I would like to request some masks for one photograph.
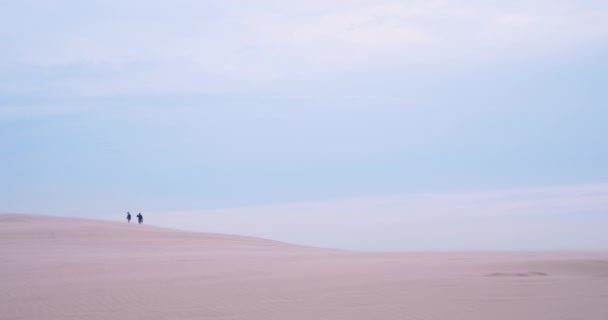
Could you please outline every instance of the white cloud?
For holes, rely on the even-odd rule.
[[[90,106],[67,106],[65,105],[61,106],[55,105],[53,106],[49,105],[46,106],[4,106],[0,107],[0,120],[10,120],[43,116],[54,114],[65,114],[69,113],[86,111],[96,107]]]
[[[139,2],[91,2],[90,7],[68,1],[46,6],[40,3],[5,11],[4,18],[14,24],[0,33],[10,44],[1,63],[5,66],[32,65],[45,68],[54,67],[61,78],[62,67],[76,65],[85,66],[92,72],[47,84],[58,90],[86,90],[99,94],[118,92],[206,92],[232,88],[260,88],[277,85],[303,78],[308,79],[330,78],[340,73],[359,69],[425,65],[440,69],[442,65],[465,63],[474,64],[477,59],[495,59],[515,53],[550,52],[556,49],[605,40],[608,35],[608,6],[586,2],[546,1],[518,1],[505,3],[470,1],[342,1],[334,3],[301,1],[279,4],[267,1],[252,3],[240,1],[200,3],[188,1],[143,3]],[[22,23],[28,17],[35,20],[35,27]],[[48,9],[52,14],[41,14]]]

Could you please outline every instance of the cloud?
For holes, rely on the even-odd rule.
[[[62,114],[72,114],[76,112],[84,112],[96,108],[92,106],[72,106],[46,105],[42,106],[32,105],[28,106],[22,105],[24,106],[4,106],[0,107],[0,121],[5,120],[10,121],[14,120],[32,118],[51,115]]]
[[[70,90],[99,95],[131,92],[210,92],[226,90],[254,90],[293,83],[331,79],[357,71],[378,68],[392,69],[396,66],[417,67],[425,66],[437,69],[454,64],[475,64],[479,60],[497,59],[512,54],[524,55],[550,52],[605,40],[608,35],[608,8],[600,2],[536,1],[519,1],[504,3],[472,1],[353,1],[330,3],[315,1],[297,1],[279,5],[270,1],[260,1],[253,5],[245,1],[212,2],[200,3],[188,1],[142,3],[138,1],[92,1],[85,4],[71,1],[24,3],[11,3],[2,16],[7,26],[0,34],[8,45],[0,66],[13,71],[20,66],[34,66],[38,68],[53,68],[59,79],[40,85],[39,90]],[[71,76],[65,69],[83,65],[89,72]]]

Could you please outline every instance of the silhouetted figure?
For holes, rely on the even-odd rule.
[[[143,217],[140,212],[137,216],[138,220],[138,223],[141,224],[143,223]]]
[[[130,212],[127,212],[127,217],[126,218],[128,222],[129,223],[130,223],[131,217],[131,216]]]

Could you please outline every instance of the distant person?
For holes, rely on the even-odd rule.
[[[126,218],[128,222],[129,223],[130,223],[131,217],[131,216],[130,212],[127,212],[127,217]]]
[[[138,220],[138,223],[141,224],[143,223],[143,217],[141,213],[140,212],[137,216]]]

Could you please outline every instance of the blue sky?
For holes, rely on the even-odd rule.
[[[355,1],[203,1],[41,1],[7,3],[0,14],[2,50],[0,72],[0,212],[21,212],[120,219],[126,211],[145,213],[151,223],[187,229],[247,234],[307,244],[372,249],[477,249],[608,248],[608,234],[595,226],[608,223],[608,125],[608,89],[608,5],[603,1]],[[523,230],[539,238],[534,244],[512,231]],[[483,210],[502,214],[480,215],[470,206],[484,202]],[[524,206],[516,205],[522,197],[535,199]],[[500,201],[486,194],[500,193]],[[395,203],[385,213],[386,202]]]

